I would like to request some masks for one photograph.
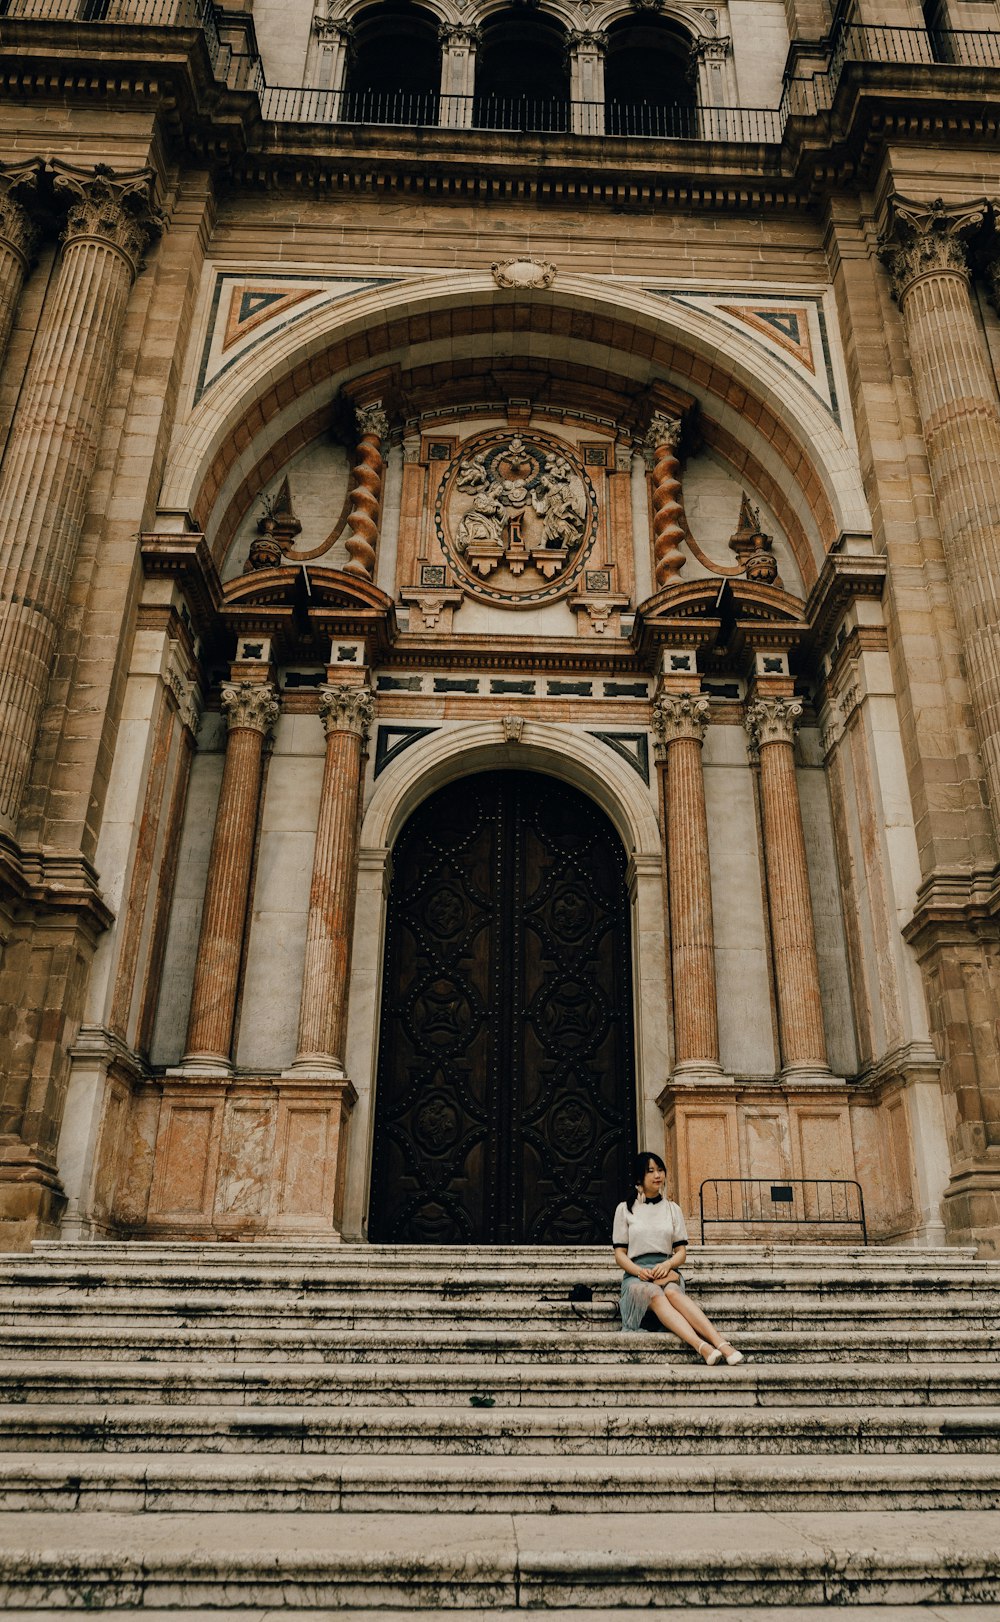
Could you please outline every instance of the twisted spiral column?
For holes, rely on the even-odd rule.
[[[0,601],[0,830],[13,834],[28,773],[75,560],[129,296],[147,241],[159,222],[149,206],[150,171],[116,175],[103,167],[87,172],[55,164],[55,189],[71,198],[59,271],[45,306],[0,473],[0,509],[6,520]]]
[[[30,207],[41,167],[40,161],[15,165],[0,165],[0,359],[6,351],[17,308],[37,238],[37,229]]]
[[[272,684],[243,681],[222,686],[222,707],[229,724],[224,769],[214,830],[195,971],[184,1066],[218,1071],[229,1067],[262,778],[264,742],[278,718],[277,694]]]
[[[326,752],[311,885],[295,1071],[342,1073],[348,999],[348,978],[356,899],[356,860],[361,761],[363,747],[374,713],[374,699],[367,687],[329,686],[321,691],[319,711],[326,733]]]
[[[666,772],[666,827],[674,1033],[674,1069],[720,1069],[713,914],[702,749],[710,708],[708,699],[682,694],[661,696],[652,707],[657,755]]]
[[[662,589],[675,582],[686,561],[681,546],[685,538],[684,512],[679,465],[677,454],[682,428],[681,420],[655,414],[643,442],[643,449],[652,478],[653,536],[654,570],[656,590]]]
[[[345,571],[373,580],[379,527],[383,463],[381,446],[388,432],[388,419],[380,404],[359,408],[357,415],[359,439],[356,464],[353,470],[355,484],[351,492],[351,506],[347,521],[352,533],[345,543],[351,560],[345,566]]]
[[[794,760],[794,733],[803,706],[797,700],[771,696],[755,698],[747,707],[744,718],[747,730],[759,750],[763,840],[783,1074],[792,1071],[824,1072],[828,1069],[817,952],[803,827]]]

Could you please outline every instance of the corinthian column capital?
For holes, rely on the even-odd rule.
[[[753,742],[760,748],[768,744],[779,742],[791,745],[794,741],[797,725],[803,710],[802,703],[798,700],[779,697],[759,697],[749,703],[744,712],[744,724]]]
[[[657,741],[657,750],[665,753],[668,746],[678,739],[692,739],[701,744],[704,739],[709,719],[710,703],[708,698],[685,694],[664,694],[654,702],[652,712],[653,726]]]
[[[901,304],[911,286],[921,277],[929,274],[954,273],[969,277],[966,238],[984,220],[987,210],[986,199],[950,206],[940,198],[930,203],[913,202],[895,194],[889,203],[889,223],[879,240],[879,254],[889,272],[894,299]]]
[[[25,164],[0,165],[0,240],[16,253],[27,267],[32,257],[38,234],[38,228],[30,206],[42,166],[39,159]]]
[[[679,447],[683,426],[682,420],[662,413],[654,413],[650,420],[649,427],[640,442],[640,447],[648,466],[652,470],[657,451],[665,449],[675,453]]]
[[[380,401],[356,408],[356,417],[358,437],[372,436],[383,441],[389,433],[389,419]]]
[[[267,736],[278,718],[279,708],[276,690],[273,685],[242,681],[237,683],[224,683],[221,692],[221,707],[226,717],[230,733],[239,728],[257,731]]]
[[[147,169],[117,173],[103,164],[91,170],[77,169],[54,160],[51,165],[56,193],[65,195],[69,202],[66,225],[61,237],[65,247],[79,239],[99,239],[112,245],[127,259],[136,275],[151,237],[162,229],[163,219],[151,202],[152,171]]]
[[[481,30],[477,27],[467,24],[441,23],[438,32],[439,42],[444,50],[478,50],[482,42]]]
[[[321,688],[319,704],[319,714],[327,735],[336,732],[349,732],[366,739],[374,714],[374,698],[370,690],[364,687],[338,685]]]

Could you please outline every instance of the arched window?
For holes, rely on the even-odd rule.
[[[440,51],[436,21],[430,13],[406,0],[386,0],[383,4],[363,10],[354,21],[354,46],[347,73],[344,116],[345,121],[402,124],[436,124],[440,82]]]
[[[563,130],[567,128],[569,97],[569,70],[565,52],[566,36],[561,26],[550,18],[521,9],[503,11],[487,19],[482,28],[482,41],[477,59],[474,124],[486,128],[542,130]]]
[[[675,137],[696,136],[696,87],[689,72],[691,61],[690,39],[678,29],[662,17],[626,18],[609,27],[605,67],[606,133]]]

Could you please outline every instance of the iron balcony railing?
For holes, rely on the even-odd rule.
[[[735,143],[780,144],[788,117],[809,116],[830,110],[846,66],[859,62],[1000,69],[1000,31],[906,28],[846,21],[837,26],[827,48],[825,65],[816,72],[787,79],[778,108],[688,106],[615,100],[603,103],[509,97],[360,92],[268,85],[260,58],[241,51],[242,39],[227,38],[227,17],[211,0],[0,0],[0,19],[22,19],[75,24],[200,29],[204,35],[215,75],[231,87],[257,93],[265,120],[284,123],[457,129]]]
[[[704,1245],[706,1227],[714,1224],[737,1225],[746,1237],[751,1237],[749,1230],[764,1227],[772,1230],[796,1227],[810,1230],[833,1227],[842,1235],[845,1229],[859,1228],[863,1245],[868,1242],[863,1193],[860,1184],[853,1180],[833,1179],[744,1178],[740,1179],[709,1179],[701,1183],[699,1191],[700,1240]]]

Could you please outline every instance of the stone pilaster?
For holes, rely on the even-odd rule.
[[[216,1073],[229,1067],[262,779],[264,743],[279,716],[276,690],[270,683],[239,680],[222,686],[222,707],[228,723],[225,763],[213,837],[192,994],[184,1069]]]
[[[37,228],[33,215],[32,204],[41,166],[40,161],[26,164],[0,165],[0,360],[5,354],[25,278],[29,269],[37,238]]]
[[[759,752],[763,842],[783,1075],[828,1072],[818,961],[802,819],[794,760],[794,734],[803,706],[791,697],[758,696],[747,706],[744,723]]]
[[[685,537],[684,516],[677,450],[681,439],[682,425],[681,420],[657,413],[653,417],[642,445],[652,483],[654,582],[657,591],[676,582],[686,560],[681,547]]]
[[[674,1031],[674,1072],[720,1072],[713,914],[702,749],[710,708],[708,699],[684,693],[659,696],[652,710],[658,760],[665,766],[665,798]]]
[[[353,470],[355,483],[351,493],[351,505],[347,520],[351,533],[346,542],[350,559],[344,570],[374,581],[377,540],[378,542],[383,466],[382,445],[388,433],[388,418],[379,401],[356,410],[359,439],[356,464]]]
[[[439,36],[441,46],[440,123],[444,126],[458,128],[471,127],[475,84],[475,64],[481,37],[479,30],[469,24],[441,24]]]
[[[607,34],[590,30],[573,30],[566,35],[566,53],[570,77],[571,125],[573,133],[604,135],[605,80],[604,69],[607,46]]]
[[[73,568],[130,291],[156,220],[150,206],[150,172],[115,174],[111,170],[79,171],[55,164],[55,189],[70,200],[59,271],[46,301],[0,474],[0,509],[7,524],[0,595],[0,832],[14,834]]]
[[[326,733],[326,752],[311,885],[295,1071],[342,1076],[346,1026],[351,937],[353,933],[357,881],[356,860],[362,751],[374,713],[374,699],[367,687],[340,685],[322,689],[319,710]]]
[[[972,705],[977,724],[995,832],[1000,836],[1000,455],[1000,416],[988,353],[974,313],[964,239],[985,218],[985,202],[947,208],[943,203],[915,204],[896,196],[891,203],[891,225],[880,245],[903,316],[913,376]]]

